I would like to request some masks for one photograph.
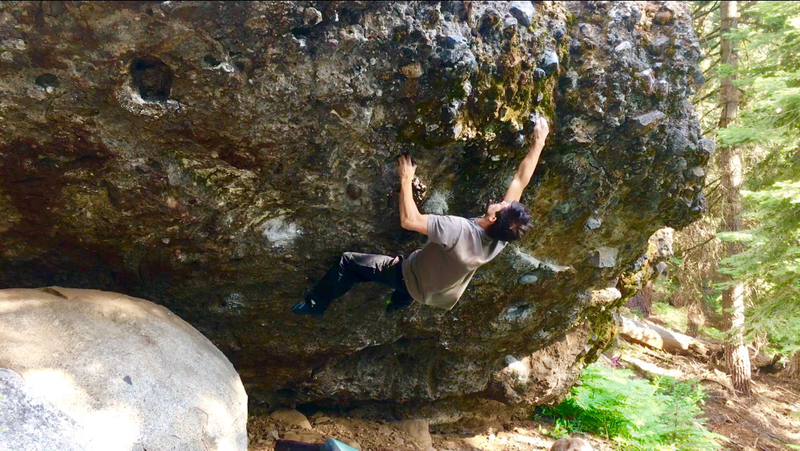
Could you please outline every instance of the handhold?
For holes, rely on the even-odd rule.
[[[468,47],[467,39],[465,37],[458,35],[450,35],[445,38],[443,46],[447,49],[454,49],[458,47]]]
[[[522,134],[518,134],[515,138],[513,143],[514,147],[519,149],[524,148],[526,143],[525,136]]]
[[[653,22],[660,25],[664,25],[670,22],[673,18],[673,12],[665,8],[664,10],[657,12],[653,19]]]
[[[41,75],[40,75],[35,79],[35,83],[41,87],[45,89],[50,88],[55,88],[59,87],[60,83],[58,78],[55,74],[46,73]]]
[[[474,54],[465,46],[460,46],[453,49],[447,49],[442,52],[442,63],[447,67],[453,67],[457,69],[466,69],[473,72],[477,67],[477,61]]]
[[[629,119],[628,124],[630,131],[646,131],[658,125],[666,116],[664,113],[658,110],[654,110],[645,114]]]
[[[516,27],[518,24],[518,20],[513,17],[508,17],[504,20],[503,24],[503,28],[506,29]]]
[[[698,143],[698,153],[702,154],[704,157],[709,158],[714,153],[715,149],[715,142],[711,139],[701,139]]]
[[[612,287],[599,290],[593,290],[591,293],[591,305],[597,306],[600,305],[608,304],[615,301],[620,299],[622,297],[621,292],[617,289]]]
[[[348,195],[351,199],[356,200],[360,198],[362,194],[363,190],[358,186],[352,183],[347,185],[346,190]]]
[[[629,41],[623,41],[614,48],[614,52],[619,53],[629,50],[633,48],[633,44]]]
[[[705,175],[705,171],[701,167],[697,166],[693,167],[686,171],[685,176],[690,180],[698,182],[702,180]]]
[[[509,10],[512,15],[517,19],[522,26],[531,26],[535,12],[533,4],[529,1],[513,1]]]
[[[304,12],[304,17],[305,25],[310,27],[319,24],[323,20],[322,13],[314,7],[307,7]]]
[[[668,265],[665,261],[661,261],[656,266],[656,276],[663,274],[667,275]]]
[[[545,52],[543,60],[543,65],[546,72],[550,74],[558,70],[559,64],[559,60],[558,56],[556,52],[552,50]]]
[[[458,110],[450,106],[443,106],[440,113],[440,120],[445,123],[452,123],[457,116]]]
[[[598,228],[602,225],[602,219],[596,216],[593,216],[588,219],[586,223],[586,228],[589,230],[594,230]]]
[[[423,70],[419,62],[413,62],[407,65],[406,65],[401,68],[401,72],[408,78],[414,79],[419,78],[423,75]]]
[[[144,56],[146,57],[137,58],[132,61],[130,67],[130,73],[133,80],[133,84],[137,89],[142,99],[146,101],[168,101],[173,81],[173,74],[172,69],[159,58],[151,56]]]
[[[534,113],[529,114],[528,119],[524,125],[523,130],[523,134],[530,134],[535,127],[539,118],[539,114],[536,112],[532,112]]]
[[[666,98],[669,93],[670,89],[670,85],[667,81],[662,79],[663,80],[659,80],[656,84],[656,92],[659,97],[663,99]]]
[[[600,268],[612,268],[616,266],[616,259],[619,252],[617,248],[605,247],[601,247],[594,251],[594,253],[590,259],[590,264],[595,267]]]

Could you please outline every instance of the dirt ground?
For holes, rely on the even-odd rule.
[[[749,399],[736,396],[726,375],[721,371],[687,357],[676,356],[629,344],[623,344],[615,350],[621,361],[631,363],[633,367],[640,367],[650,372],[662,371],[666,374],[682,379],[699,379],[709,395],[703,408],[709,430],[727,437],[728,441],[723,444],[723,450],[738,451],[788,451],[792,449],[787,445],[796,445],[795,451],[800,449],[800,384],[779,376],[770,374],[754,374],[752,382],[753,396]]]
[[[621,364],[641,373],[670,375],[679,379],[699,379],[709,395],[704,408],[709,429],[728,438],[723,445],[724,451],[787,451],[800,450],[800,386],[776,375],[753,375],[753,398],[743,399],[735,396],[724,373],[694,360],[621,342],[619,346],[608,352],[608,357],[617,357]],[[395,427],[396,423],[363,418],[353,415],[316,412],[309,417],[311,430],[274,420],[268,414],[254,415],[249,419],[248,430],[251,444],[248,451],[273,451],[276,438],[295,440],[311,443],[321,443],[329,437],[334,437],[365,451],[428,451],[432,450],[531,451],[549,450],[555,439],[547,435],[552,425],[544,421],[513,421],[498,428],[492,428],[483,433],[464,432],[456,434],[430,434],[430,438],[402,431]],[[580,436],[591,442],[596,451],[614,451],[613,442],[600,437]]]
[[[414,437],[393,427],[392,423],[344,416],[324,416],[326,424],[312,424],[313,430],[304,430],[274,420],[265,415],[251,418],[248,428],[251,439],[249,451],[273,451],[275,444],[274,434],[270,438],[270,432],[275,431],[281,439],[297,440],[309,443],[321,443],[330,436],[335,438],[365,451],[427,451],[431,449],[453,451],[470,450],[493,451],[518,451],[549,450],[555,440],[542,433],[550,429],[545,424],[532,421],[516,421],[506,425],[503,431],[488,431],[482,434],[465,433],[461,434],[430,434],[433,448],[428,448]],[[614,450],[604,440],[590,436],[580,436],[592,443],[595,450],[602,451]],[[313,415],[310,421],[314,423]]]

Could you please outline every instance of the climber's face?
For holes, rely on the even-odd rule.
[[[497,203],[490,203],[487,207],[485,218],[491,222],[494,222],[496,219],[496,215],[502,210],[510,205],[511,203],[504,201]]]

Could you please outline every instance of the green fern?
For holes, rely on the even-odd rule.
[[[720,449],[720,441],[723,437],[708,431],[701,423],[701,405],[705,396],[703,390],[694,381],[679,382],[671,378],[657,378],[652,382],[634,377],[631,371],[619,369],[610,369],[594,363],[586,368],[581,377],[582,385],[573,387],[570,396],[557,407],[543,409],[544,414],[554,418],[556,424],[565,427],[571,432],[585,432],[601,435],[616,442],[620,451],[715,451]]]

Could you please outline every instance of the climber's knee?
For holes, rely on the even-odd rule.
[[[340,268],[344,269],[348,267],[352,262],[354,258],[354,254],[351,252],[345,252],[340,256],[339,263]]]

